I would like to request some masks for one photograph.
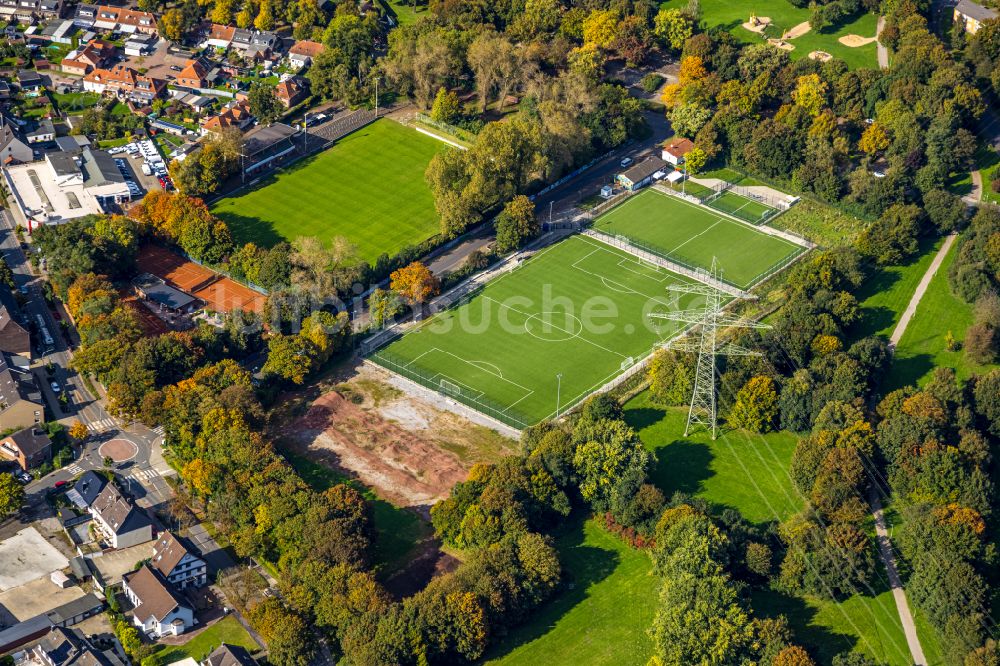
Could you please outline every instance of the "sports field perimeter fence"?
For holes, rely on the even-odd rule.
[[[713,187],[714,192],[701,201],[705,205],[755,225],[761,225],[788,208],[787,200],[773,195],[752,190],[748,187],[738,186],[724,181]],[[732,206],[723,204],[726,193],[731,193],[767,208],[759,214],[753,214],[745,210],[743,206]]]
[[[369,355],[368,359],[426,388],[462,403],[504,424],[522,431],[534,423],[526,415],[487,398],[484,393],[460,386],[456,381],[437,372],[425,369],[404,358],[382,349]]]

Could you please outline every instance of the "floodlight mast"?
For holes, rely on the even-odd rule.
[[[767,329],[771,326],[723,313],[722,291],[705,284],[678,285],[666,287],[670,291],[679,294],[695,294],[705,297],[704,308],[651,313],[650,318],[681,322],[701,326],[697,341],[686,338],[666,344],[666,348],[698,354],[694,383],[684,435],[688,436],[693,424],[701,424],[710,430],[714,441],[717,435],[716,355],[733,356],[759,355],[759,353],[730,343],[721,346],[717,345],[718,329],[723,328]],[[711,271],[703,273],[715,281],[720,279],[721,272],[713,256]],[[750,298],[742,293],[733,297],[744,299]]]

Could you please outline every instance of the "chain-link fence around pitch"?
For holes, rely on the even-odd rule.
[[[453,399],[506,425],[521,430],[533,425],[533,421],[523,414],[489,399],[483,393],[463,386],[458,382],[438,372],[426,370],[416,365],[411,361],[382,349],[369,354],[367,359],[421,386]]]
[[[733,192],[733,188],[719,191],[703,200],[702,204],[754,225],[759,225],[764,223],[779,212],[778,208],[770,205],[761,194],[749,193],[745,195]]]

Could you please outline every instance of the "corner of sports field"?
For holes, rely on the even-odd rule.
[[[214,203],[211,211],[227,222],[238,243],[250,242],[266,247],[304,236],[314,236],[327,243],[340,235],[356,247],[360,258],[372,263],[382,254],[394,255],[405,247],[426,241],[438,233],[439,223],[431,193],[423,178],[426,167],[437,152],[448,148],[431,138],[388,119],[380,119],[338,140],[327,150],[299,161],[265,178],[260,184]]]
[[[758,283],[761,279],[786,265],[806,251],[806,247],[774,234],[772,230],[732,217],[732,213],[753,205],[755,211],[767,208],[764,204],[727,192],[714,201],[718,207],[696,204],[653,188],[649,188],[631,196],[596,219],[593,225],[594,229],[626,239],[632,244],[688,268],[708,270],[716,263],[722,280],[741,289],[746,289]],[[742,200],[729,202],[725,195]]]

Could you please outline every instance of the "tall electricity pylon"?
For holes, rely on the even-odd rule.
[[[714,441],[717,435],[716,373],[716,359],[717,355],[730,356],[742,356],[759,355],[759,353],[730,343],[719,346],[717,342],[719,328],[739,328],[766,329],[771,327],[743,318],[723,313],[723,292],[707,284],[671,285],[667,290],[679,294],[692,294],[704,296],[705,302],[704,308],[660,313],[649,313],[651,318],[682,322],[700,326],[699,339],[684,338],[668,344],[667,348],[698,354],[694,384],[684,436],[688,436],[693,424],[701,424],[710,429]],[[720,272],[714,258],[710,275],[718,281]],[[747,296],[734,296],[734,298],[747,298]]]

